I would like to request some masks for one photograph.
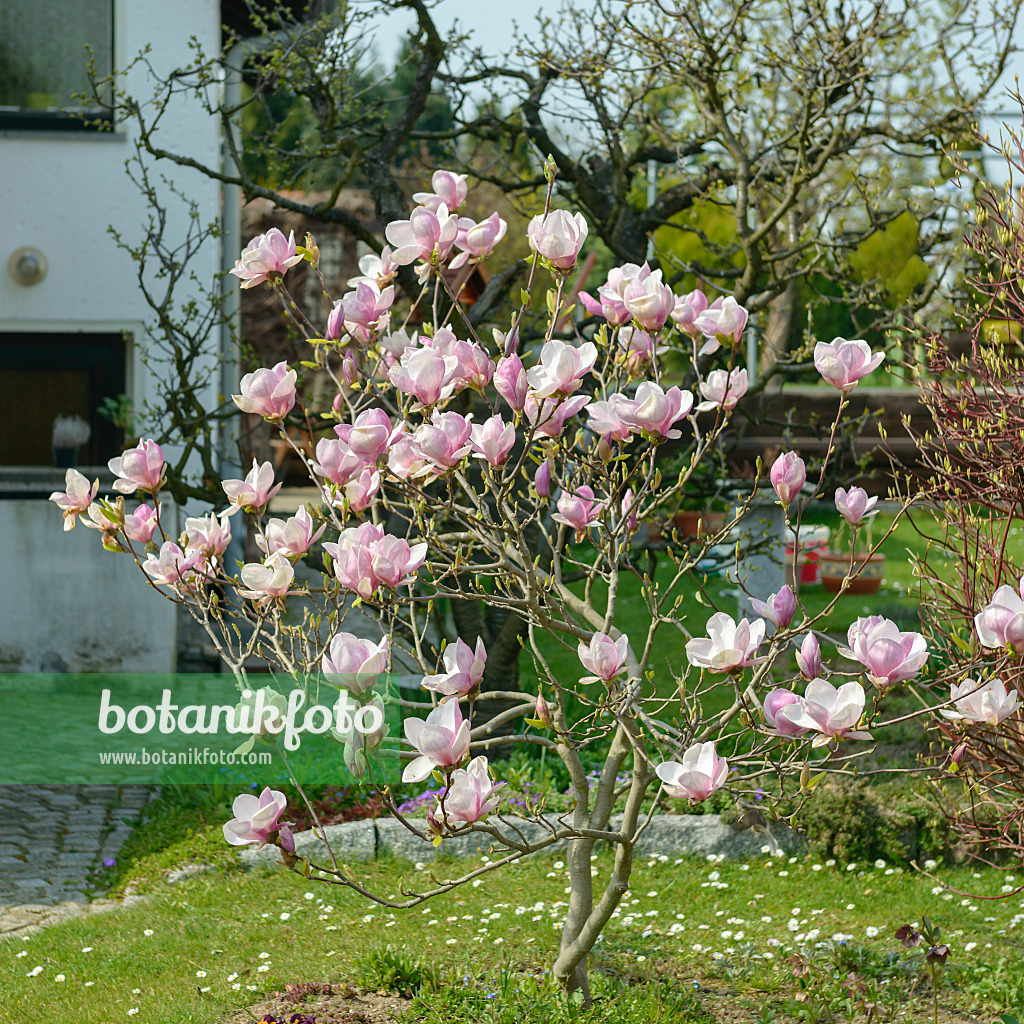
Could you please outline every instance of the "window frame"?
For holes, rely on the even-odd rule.
[[[114,105],[73,111],[62,109],[48,110],[0,105],[0,132],[17,131],[65,133],[86,133],[111,132],[114,127]],[[116,65],[116,54],[118,5],[117,0],[105,0],[109,9],[109,47],[110,61],[105,73],[112,74]]]

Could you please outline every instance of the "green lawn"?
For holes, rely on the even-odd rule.
[[[339,888],[329,888],[282,871],[248,874],[227,862],[178,886],[155,885],[148,903],[65,923],[23,939],[0,940],[0,1019],[21,1024],[103,1024],[123,1020],[214,1023],[249,1019],[240,1011],[264,1005],[271,993],[301,983],[328,983],[339,988],[421,990],[421,999],[403,1004],[403,1021],[456,1022],[557,1020],[566,1012],[545,974],[558,943],[567,882],[563,863],[543,856],[461,888],[448,897],[408,911],[385,910]],[[941,927],[952,954],[938,981],[942,1020],[995,1020],[996,1014],[1024,1004],[1024,963],[1019,944],[1023,903],[1020,896],[992,902],[952,895],[911,869],[882,864],[833,865],[798,859],[715,864],[653,856],[637,865],[630,890],[598,948],[591,971],[600,1003],[585,1021],[796,1020],[800,987],[788,958],[799,952],[806,958],[824,999],[840,1000],[834,975],[853,973],[878,999],[886,1021],[899,1008],[902,1021],[931,1020],[931,987],[921,976],[918,951],[905,951],[892,936],[898,926],[928,916]],[[428,882],[423,868],[387,862],[355,867],[359,879],[384,894]],[[998,871],[937,868],[938,874],[954,888],[982,896],[994,896],[1017,880]],[[600,853],[593,864],[599,878],[609,866],[609,853]],[[466,865],[443,864],[434,870],[445,878]],[[835,1020],[847,1019],[838,1000],[831,1002]],[[316,997],[304,1010],[316,1015]]]

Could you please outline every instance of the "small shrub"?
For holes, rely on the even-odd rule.
[[[947,852],[945,821],[937,808],[932,807],[920,793],[900,783],[868,785],[864,780],[824,784],[801,809],[796,823],[806,831],[811,853],[820,859],[831,858],[844,862],[883,859],[891,862],[904,863],[918,858],[939,857]]]
[[[368,990],[392,992],[410,998],[424,991],[435,992],[441,982],[437,969],[417,955],[389,944],[384,947],[371,950],[355,961],[357,986]]]

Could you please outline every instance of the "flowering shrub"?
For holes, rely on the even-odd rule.
[[[269,462],[224,485],[224,512],[189,519],[180,539],[166,536],[159,501],[164,453],[149,439],[110,463],[122,494],[141,491],[149,503],[129,515],[69,470],[66,493],[53,495],[70,529],[78,515],[98,505],[108,548],[133,552],[147,577],[203,624],[244,690],[246,659],[259,652],[283,675],[340,689],[369,711],[383,707],[374,685],[399,654],[423,673],[422,699],[401,699],[403,736],[389,735],[380,713],[372,730],[336,732],[344,762],[355,774],[372,773],[375,750],[401,748],[405,783],[433,783],[425,823],[381,794],[393,814],[423,840],[436,844],[470,831],[485,833],[502,852],[480,870],[391,897],[369,893],[329,849],[311,864],[296,855],[283,793],[239,796],[224,834],[230,843],[277,844],[287,866],[326,883],[348,886],[389,907],[411,907],[535,851],[568,839],[570,895],[554,977],[588,1001],[587,956],[629,885],[634,847],[661,795],[697,802],[720,790],[762,795],[760,780],[771,774],[785,792],[814,789],[809,766],[825,770],[841,743],[869,741],[878,724],[878,702],[868,705],[862,676],[881,689],[916,676],[928,655],[922,638],[875,616],[851,629],[850,652],[863,669],[846,675],[826,668],[818,641],[824,620],[809,616],[789,587],[759,602],[753,622],[715,610],[704,623],[683,622],[676,615],[681,589],[699,586],[698,562],[747,514],[753,491],[719,533],[673,555],[668,578],[650,578],[636,564],[640,523],[677,499],[715,445],[748,384],[745,370],[734,365],[747,313],[732,297],[678,296],[649,265],[614,268],[596,298],[582,298],[594,324],[554,337],[567,312],[566,287],[588,233],[582,215],[547,208],[530,222],[531,274],[522,309],[489,343],[464,316],[447,274],[489,257],[506,232],[496,213],[477,225],[459,214],[467,194],[464,178],[439,171],[409,218],[386,226],[390,248],[360,265],[365,275],[333,305],[328,324],[317,330],[298,315],[285,283],[288,269],[302,258],[319,274],[316,244],[269,232],[249,244],[234,271],[246,287],[273,287],[335,391],[311,460],[281,431],[306,466],[319,500],[285,520],[269,518],[268,505],[281,487]],[[492,648],[464,613],[459,636],[446,646],[433,630],[441,598],[460,608],[485,606],[515,618],[546,695],[482,687]],[[504,781],[492,778],[486,753],[507,744],[535,745],[563,762],[573,785],[571,809],[545,816],[506,801]],[[245,375],[234,401],[279,426],[300,409],[296,370],[283,363]],[[844,395],[882,359],[863,342],[838,339],[815,352],[824,378]],[[801,459],[787,452],[771,476],[791,530],[798,535],[806,474]],[[645,634],[629,636],[616,625],[625,577],[634,579],[650,618]],[[245,519],[265,557],[234,572],[224,558],[231,532]],[[541,634],[579,654],[579,676],[556,679],[545,660]],[[524,314],[545,273],[552,277],[546,328],[531,343]],[[688,637],[684,665],[658,658],[658,632],[678,629]],[[690,455],[677,475],[665,479],[658,464],[659,447],[677,438]],[[663,379],[659,357],[668,349],[689,357],[689,379],[673,383]],[[606,880],[591,877],[591,851],[600,839],[618,850]],[[391,275],[414,263],[419,295],[400,302]],[[346,626],[357,613],[379,624],[380,640],[360,639]],[[321,587],[301,582],[294,569],[300,558],[323,569]],[[795,643],[805,682],[782,679]],[[707,711],[703,700],[715,689],[732,695],[723,711]],[[506,702],[498,715],[483,715],[484,699]],[[594,775],[583,765],[596,749],[604,762]],[[870,748],[843,750],[847,763]]]

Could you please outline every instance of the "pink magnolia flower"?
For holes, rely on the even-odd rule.
[[[234,403],[243,412],[259,415],[271,421],[281,421],[294,406],[296,398],[296,371],[288,368],[287,363],[282,360],[271,369],[262,368],[243,376],[240,382],[241,394],[232,396]]]
[[[252,468],[243,480],[232,479],[222,481],[222,487],[231,505],[226,511],[226,515],[232,515],[241,510],[258,511],[263,509],[281,488],[282,484],[274,484],[274,470],[270,461],[258,465],[254,457]]]
[[[381,584],[395,590],[400,585],[413,582],[416,573],[425,561],[427,545],[423,543],[411,546],[404,540],[385,533],[373,523],[368,522],[342,531],[337,543],[324,543],[323,548],[333,560],[334,572],[342,585],[367,601]]]
[[[470,441],[476,457],[484,459],[491,465],[496,467],[502,465],[507,459],[515,443],[516,435],[514,426],[505,424],[500,414],[496,414],[481,424],[473,424]]]
[[[597,358],[597,348],[592,342],[586,342],[578,348],[559,340],[550,340],[543,345],[539,363],[528,371],[527,375],[534,399],[542,399],[556,394],[568,395],[578,390],[584,377],[592,370]]]
[[[323,438],[316,445],[316,460],[313,464],[314,472],[339,486],[344,486],[353,476],[362,472],[365,467],[363,460],[353,453],[347,444],[339,439]]]
[[[482,755],[469,762],[466,769],[457,769],[452,773],[451,784],[443,793],[436,796],[436,806],[429,808],[427,814],[429,830],[439,835],[444,831],[446,822],[454,821],[469,824],[485,819],[497,806],[500,800],[498,792],[506,782],[493,783],[488,774],[488,759]]]
[[[219,517],[214,512],[204,517],[194,517],[186,519],[184,547],[186,552],[198,551],[206,558],[210,559],[219,557],[226,551],[231,539],[230,521],[226,512]]]
[[[614,392],[604,401],[592,402],[587,408],[588,424],[594,432],[609,440],[624,441],[631,437],[635,428],[634,414],[637,403],[622,393]]]
[[[361,275],[348,280],[347,284],[354,288],[360,283],[374,284],[380,289],[386,288],[394,279],[398,266],[391,258],[392,251],[390,246],[385,245],[379,256],[375,254],[366,254],[359,259],[358,266]]]
[[[424,543],[411,545],[405,540],[385,533],[373,547],[371,568],[373,573],[382,585],[395,591],[399,586],[413,583],[420,567],[424,564],[428,545]]]
[[[470,761],[465,769],[456,769],[452,774],[450,784],[443,794],[435,797],[436,805],[428,810],[427,814],[430,830],[438,834],[444,831],[445,820],[470,824],[484,819],[495,810],[501,798],[498,794],[505,782],[494,783],[488,773],[488,762],[486,756],[480,755]]]
[[[90,485],[87,479],[75,469],[68,468],[65,475],[66,492],[53,492],[48,500],[55,502],[63,514],[65,532],[74,528],[77,516],[87,510],[98,494],[98,479]]]
[[[477,639],[475,651],[459,637],[455,643],[447,645],[443,654],[444,672],[423,676],[422,687],[448,697],[467,694],[479,685],[483,677],[487,658],[487,654],[481,637]]]
[[[546,259],[553,268],[564,271],[574,268],[581,249],[588,235],[588,226],[582,214],[571,215],[563,210],[554,210],[546,215],[535,215],[529,223],[527,232],[530,248]]]
[[[860,617],[848,628],[848,647],[838,647],[839,653],[858,662],[865,667],[870,680],[880,688],[916,677],[927,660],[929,655],[927,642],[921,634],[913,631],[901,632],[895,623],[880,616]]]
[[[389,380],[400,391],[417,399],[422,406],[432,406],[442,399],[450,397],[454,390],[453,382],[459,367],[458,359],[453,356],[443,356],[425,347],[407,350],[402,354],[399,365],[391,368],[388,373]]]
[[[461,175],[445,170],[437,170],[432,174],[431,185],[433,193],[416,193],[412,195],[413,200],[430,210],[436,212],[440,205],[444,204],[448,210],[454,211],[462,206],[468,196],[468,186],[466,182],[466,175]]]
[[[769,692],[763,703],[763,713],[766,720],[773,730],[786,737],[796,737],[804,734],[809,730],[791,722],[787,714],[794,712],[802,699],[790,690],[782,688],[776,688]],[[783,709],[789,709],[786,714]]]
[[[1008,690],[1002,679],[993,678],[984,683],[966,677],[961,684],[951,683],[950,701],[955,702],[956,711],[941,709],[940,714],[948,719],[957,720],[966,720],[989,725],[994,728],[1002,721],[1017,711],[1022,702],[1016,690]]]
[[[859,487],[851,487],[848,491],[841,487],[836,490],[835,497],[835,503],[837,510],[852,527],[877,514],[877,510],[872,512],[878,500],[877,495],[869,498],[865,490]]]
[[[820,733],[812,742],[812,746],[822,746],[845,737],[857,739],[871,739],[871,733],[855,729],[863,713],[866,699],[863,687],[856,681],[848,682],[837,689],[824,679],[815,679],[808,682],[802,702],[783,709],[775,717],[786,716],[793,725]]]
[[[158,524],[159,504],[156,509],[147,504],[141,504],[131,513],[125,516],[124,531],[129,540],[143,544],[147,544],[151,541]]]
[[[284,520],[273,518],[267,523],[263,534],[256,534],[256,544],[267,554],[279,553],[290,559],[301,558],[323,534],[327,524],[317,529],[306,506],[301,506],[294,517]]]
[[[285,827],[277,824],[287,805],[287,798],[283,792],[272,790],[267,786],[257,798],[254,794],[242,794],[235,798],[232,807],[234,817],[223,826],[224,837],[229,844],[239,846],[254,843],[261,847],[267,844],[271,834],[279,829],[283,832]]]
[[[504,238],[507,231],[507,224],[495,211],[486,219],[478,223],[468,218],[459,218],[456,246],[478,259],[489,256],[497,244]]]
[[[700,390],[705,399],[697,407],[697,411],[703,412],[718,407],[726,411],[732,410],[749,388],[746,368],[729,371],[715,370],[710,372],[706,380],[700,384]]]
[[[522,412],[525,406],[529,384],[526,371],[518,354],[514,352],[499,359],[493,378],[495,388],[513,410],[517,412]]]
[[[442,357],[453,357],[458,361],[452,379],[457,385],[468,386],[481,390],[491,381],[495,368],[494,364],[487,354],[478,344],[458,339],[451,330],[442,327],[430,338],[421,338],[423,344]]]
[[[559,497],[557,504],[558,512],[551,517],[557,521],[573,528],[579,536],[592,526],[597,526],[606,503],[595,499],[593,490],[588,485],[581,485],[575,493],[566,491]]]
[[[606,285],[602,285],[598,291],[597,300],[587,292],[582,290],[578,294],[579,301],[591,315],[603,317],[613,327],[627,324],[632,317],[620,295]]]
[[[167,540],[162,545],[158,553],[150,555],[143,564],[143,570],[155,583],[171,586],[187,583],[196,570],[203,562],[202,552],[194,551],[187,554],[176,544]]]
[[[594,314],[604,316],[612,327],[628,324],[633,316],[626,301],[627,293],[634,282],[642,282],[651,276],[652,270],[646,262],[641,265],[627,263],[609,270],[606,282],[598,290],[599,302],[595,302],[589,295],[580,294],[581,301],[588,310]]]
[[[675,297],[669,287],[662,282],[662,271],[656,270],[644,276],[638,276],[630,282],[625,291],[624,300],[626,307],[642,328],[651,331],[658,331],[663,327],[674,309]]]
[[[587,644],[580,642],[578,646],[578,655],[582,664],[592,675],[581,678],[580,683],[587,684],[597,682],[609,683],[625,670],[629,644],[628,637],[623,633],[616,641],[603,632],[596,632]]]
[[[455,412],[441,412],[435,409],[432,414],[430,423],[421,424],[412,435],[411,440],[414,449],[429,465],[435,474],[441,475],[457,467],[472,450],[470,439],[472,428],[472,413],[465,417]]]
[[[673,385],[666,393],[658,384],[648,381],[643,381],[638,385],[632,409],[626,414],[634,427],[658,438],[667,439],[675,439],[681,436],[681,431],[672,428],[675,422],[689,415],[693,405],[693,395],[689,390],[683,391]]]
[[[298,254],[293,231],[286,240],[281,231],[275,227],[251,240],[230,273],[242,280],[241,288],[253,288],[272,277],[281,276],[290,267],[300,262],[303,257]]]
[[[381,479],[378,471],[365,468],[360,474],[349,479],[344,486],[344,496],[350,509],[358,513],[363,511],[376,502],[380,489]]]
[[[782,505],[788,507],[799,494],[806,481],[806,466],[801,457],[794,452],[786,452],[778,457],[773,464],[770,471],[770,481]]]
[[[408,220],[400,220],[389,223],[385,229],[385,237],[395,247],[390,257],[395,264],[402,266],[418,261],[442,263],[450,253],[458,234],[458,218],[450,213],[446,203],[440,202],[434,210],[421,206],[413,210]]]
[[[358,340],[364,342],[369,341],[372,332],[387,326],[389,309],[393,304],[395,296],[394,286],[389,286],[381,290],[374,284],[361,281],[356,287],[355,291],[346,293],[342,299],[345,329]]]
[[[534,478],[534,486],[537,493],[538,497],[545,498],[550,497],[551,491],[551,466],[549,460],[545,459],[536,470]]]
[[[884,352],[873,353],[865,341],[836,338],[830,343],[818,342],[815,347],[813,356],[816,369],[824,379],[842,392],[848,392],[855,388],[859,380],[870,373],[880,365],[884,358]]]
[[[708,301],[701,289],[696,289],[681,297],[677,297],[676,302],[671,315],[674,322],[686,333],[695,336],[701,332],[694,322],[708,307]]]
[[[666,792],[673,797],[702,801],[725,784],[729,770],[727,759],[717,756],[714,741],[691,745],[684,753],[681,762],[672,761],[662,762],[655,767],[656,774],[666,786]]]
[[[754,598],[750,598],[750,604],[754,612],[773,624],[776,628],[783,629],[789,626],[794,616],[796,609],[796,601],[794,593],[788,585],[784,585],[779,591],[771,595],[763,602]]]
[[[358,414],[353,424],[341,424],[334,428],[336,434],[359,460],[367,464],[374,464],[385,455],[393,443],[404,431],[404,422],[396,428],[385,411],[378,408],[370,408]]]
[[[719,612],[712,615],[707,622],[708,638],[692,638],[686,645],[686,653],[689,663],[716,672],[728,673],[755,663],[754,656],[765,635],[766,625],[763,619],[759,618],[750,623],[744,618],[737,623],[727,613]]]
[[[470,723],[463,718],[457,699],[440,704],[429,713],[426,720],[411,718],[404,720],[405,736],[420,755],[406,766],[401,780],[405,783],[417,783],[425,780],[436,767],[451,768],[456,766],[468,752],[470,741]]]
[[[388,368],[400,360],[405,351],[418,347],[422,339],[418,334],[409,335],[405,329],[400,328],[383,336],[378,340]]]
[[[346,312],[344,306],[343,301],[339,299],[334,301],[332,308],[328,316],[327,324],[324,337],[329,340],[338,340],[343,336],[345,329]]]
[[[331,684],[342,688],[358,698],[372,689],[387,666],[389,641],[386,635],[376,644],[347,632],[338,632],[330,641],[321,659],[322,672]]]
[[[655,354],[654,339],[646,331],[626,325],[619,331],[618,340],[625,353],[626,365],[630,375],[637,375],[643,365],[649,363]]]
[[[256,601],[262,601],[266,599],[280,599],[286,597],[294,578],[294,570],[292,564],[282,552],[277,551],[267,557],[263,563],[248,563],[242,566],[240,573],[241,581],[247,589],[238,588],[239,596]]]
[[[819,677],[821,673],[821,652],[819,642],[813,633],[808,633],[805,637],[800,648],[796,654],[797,665],[803,676],[809,680]]]
[[[390,450],[388,454],[388,471],[397,479],[406,480],[420,476],[425,465],[424,461],[412,444],[407,434],[403,435]]]
[[[740,340],[748,318],[747,310],[738,304],[732,296],[717,299],[693,319],[693,327],[709,340],[701,348],[699,355],[716,351],[721,347],[717,336],[723,336],[729,339],[735,344]]]
[[[124,494],[131,494],[137,489],[155,492],[162,485],[165,473],[165,464],[162,449],[154,440],[142,439],[136,447],[126,451],[119,457],[108,460],[108,469],[118,477],[114,484],[115,489]]]
[[[1019,592],[1008,585],[1000,586],[995,592],[990,603],[974,617],[976,631],[983,647],[993,649],[1006,647],[1011,654],[1015,655],[1024,650],[1024,600],[1020,597],[1024,590],[1024,578],[1021,579]]]
[[[554,396],[540,401],[532,394],[528,396],[524,410],[528,420],[534,428],[537,435],[552,437],[559,437],[567,420],[588,405],[591,400],[589,396],[577,396],[563,400]]]

